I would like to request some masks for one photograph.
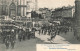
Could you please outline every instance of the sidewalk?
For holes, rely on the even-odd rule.
[[[66,35],[63,33],[59,35],[56,35],[56,36],[52,43],[62,44],[80,44],[80,42],[74,38],[73,33],[74,32],[68,32]],[[36,33],[36,37],[42,40],[47,43],[51,43],[48,39],[50,39],[50,36],[48,35],[42,35],[44,34],[39,35],[37,31]]]
[[[67,41],[71,43],[72,44],[80,44],[80,41],[76,39],[73,32],[69,32],[65,35],[64,33],[61,33],[60,36],[66,39],[63,41]]]

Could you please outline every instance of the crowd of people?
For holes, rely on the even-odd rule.
[[[26,40],[26,39],[30,40],[30,38],[35,38],[35,30],[33,28],[31,31],[28,29],[22,30],[24,29],[18,29],[18,31],[13,29],[9,30],[11,29],[5,31],[4,29],[0,34],[0,36],[2,40],[2,43],[5,44],[6,48],[8,49],[10,47],[13,49],[16,42],[17,37],[16,39],[17,36],[15,35],[18,35],[18,39],[20,43],[22,40]]]
[[[67,32],[72,31],[72,28],[71,27],[63,26],[56,26],[50,25],[48,26],[45,25],[41,26],[39,30],[37,30],[34,28],[28,29],[30,28],[26,29],[22,29],[24,28],[15,30],[13,29],[8,31],[7,29],[7,31],[3,31],[1,34],[1,37],[3,42],[6,46],[7,50],[9,47],[11,43],[11,47],[14,48],[14,46],[16,42],[15,43],[16,39],[16,35],[18,35],[18,39],[20,43],[23,39],[24,42],[26,39],[30,40],[30,38],[35,38],[35,32],[38,31],[39,31],[39,35],[44,34],[42,35],[46,35],[46,34],[50,36],[50,40],[53,40],[56,36],[57,35],[62,34],[60,33],[65,33],[66,36]]]
[[[39,35],[44,34],[42,35],[46,35],[46,34],[50,36],[51,38],[50,37],[51,40],[55,38],[57,34],[58,35],[59,35],[63,33],[64,33],[66,36],[67,32],[71,31],[72,32],[73,31],[72,27],[64,26],[54,26],[52,25],[48,26],[44,25],[46,26],[42,26],[40,30],[39,28]]]
[[[29,39],[28,40],[31,38],[35,38],[35,30],[31,29],[33,30],[28,29],[22,30],[24,29],[19,29],[19,32],[16,34],[18,34],[18,38],[21,43],[21,40]]]
[[[14,49],[15,39],[16,41],[16,36],[14,32],[14,30],[5,30],[7,31],[2,31],[1,34],[2,43],[4,43],[5,44],[7,49],[8,49],[11,44],[12,49],[13,47]]]
[[[46,34],[50,36],[51,37],[50,40],[51,40],[56,37],[57,33],[56,27],[52,26],[54,25],[46,26],[47,25],[43,26],[37,31],[39,31],[39,35],[44,34],[42,35],[46,35]]]

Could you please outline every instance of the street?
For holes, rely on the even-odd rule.
[[[27,39],[24,41],[19,42],[17,38],[15,45],[15,48],[13,49],[11,49],[11,47],[8,49],[7,50],[5,44],[0,44],[0,51],[36,51],[36,39],[32,39],[28,40]]]
[[[54,44],[80,44],[80,41],[79,41],[74,37],[73,32],[68,32],[67,34],[63,33],[60,33],[60,35],[56,35],[56,36],[52,43]],[[43,42],[51,44],[49,43],[51,43],[48,39],[50,38],[50,36],[41,34],[40,36],[37,31],[36,36],[36,37],[42,40]]]
[[[50,0],[52,1],[47,0],[43,1],[45,0],[40,1],[42,0],[7,0],[9,1],[5,0],[0,0],[0,51],[36,51],[37,47],[35,46],[38,44],[80,44],[80,9],[79,11],[80,7],[80,0],[76,0],[69,2],[71,1],[65,0],[60,0],[60,1],[58,0],[54,1]]]
[[[45,43],[50,44],[52,43],[48,40],[50,37],[51,36],[41,34],[39,35],[37,31],[35,35],[37,37],[34,39],[31,38],[30,40],[27,39],[24,41],[19,42],[18,39],[16,39],[15,48],[13,49],[11,49],[11,47],[8,49],[7,50],[5,44],[1,44],[0,42],[0,51],[36,51],[36,44],[47,44]],[[56,35],[55,39],[53,40],[52,44],[79,44],[80,42],[74,38],[73,33],[74,32],[69,32],[65,35],[64,33],[60,33],[60,35]],[[17,35],[15,36],[17,37]]]

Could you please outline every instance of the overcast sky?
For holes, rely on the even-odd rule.
[[[49,8],[55,8],[65,6],[71,5],[72,7],[74,5],[74,1],[76,0],[38,0],[38,8],[48,7]]]

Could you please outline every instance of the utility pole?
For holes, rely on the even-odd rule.
[[[75,31],[74,32],[78,40],[80,40],[80,0],[75,0],[75,19],[76,17],[75,24],[76,22],[75,27]]]

